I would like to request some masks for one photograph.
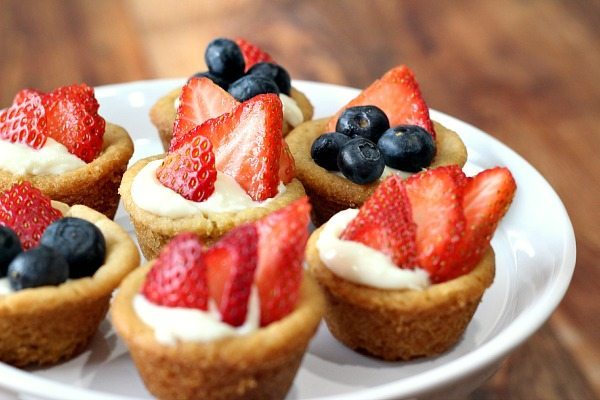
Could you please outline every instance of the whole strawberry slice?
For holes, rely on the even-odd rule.
[[[429,115],[429,110],[423,98],[413,72],[407,67],[403,65],[392,69],[365,89],[356,97],[335,114],[328,122],[325,132],[334,132],[337,121],[343,110],[349,107],[363,105],[375,105],[384,111],[387,116],[392,127],[403,124],[418,125],[425,129],[435,138],[434,127]]]
[[[46,129],[47,125],[47,120],[46,111],[42,103],[43,101],[41,93],[31,90],[25,90],[18,93],[13,104],[8,108],[0,111],[0,139],[9,141],[13,143],[19,143],[24,144],[35,149],[40,149],[45,143],[47,139]]]
[[[205,257],[208,268],[208,277],[210,296],[216,303],[219,309],[222,321],[234,326],[240,326],[245,322],[248,308],[248,303],[254,278],[254,274],[257,267],[258,255],[257,251],[258,241],[257,228],[252,224],[245,224],[231,231],[205,252]]]
[[[208,310],[208,289],[206,273],[206,265],[203,255],[202,245],[193,233],[182,233],[173,238],[161,251],[148,274],[141,290],[142,294],[152,303],[168,307],[174,307],[193,308],[203,310]]]
[[[240,48],[244,57],[245,65],[245,70],[247,71],[255,64],[261,62],[274,62],[270,55],[261,49],[256,45],[246,40],[238,37],[235,41]]]
[[[53,103],[63,99],[68,99],[76,103],[82,104],[85,108],[87,112],[93,115],[98,112],[99,104],[95,96],[93,88],[84,83],[80,84],[77,84],[66,86],[56,88],[56,89],[44,96],[44,105],[49,108]]]
[[[192,77],[183,87],[179,100],[179,104],[173,128],[173,135],[171,147],[177,147],[177,143],[180,137],[192,129],[209,119],[217,117],[223,114],[231,112],[239,103],[227,92],[207,78],[199,77]]]
[[[164,186],[168,187],[178,193],[185,198],[192,201],[199,202],[205,200],[214,192],[216,179],[217,175],[215,167],[215,159],[210,140],[199,133],[199,129],[195,128],[190,133],[190,135],[185,135],[185,141],[181,141],[178,148],[166,155],[161,165],[157,170],[156,174],[157,178]]]
[[[411,213],[411,206],[404,186],[400,177],[396,175],[391,175],[380,184],[372,195],[361,207],[358,214],[350,223],[341,235],[341,239],[356,241],[375,249],[389,256],[396,265],[401,268],[414,268],[416,264],[416,228]]]
[[[429,272],[432,283],[441,282],[451,278],[455,273],[448,266],[455,265],[458,258],[456,251],[457,245],[465,231],[465,219],[462,207],[462,192],[454,177],[455,172],[451,169],[459,167],[441,167],[413,175],[405,181],[405,185],[412,209],[413,220],[417,226],[416,239],[418,264]]]
[[[284,317],[293,310],[298,300],[300,287],[302,279],[302,265],[304,258],[304,250],[309,234],[308,230],[310,207],[306,196],[269,215],[256,223],[259,234],[259,258],[255,281],[259,291],[261,311],[261,326],[265,326]]]
[[[43,194],[40,190],[34,187],[28,182],[23,182],[14,185],[0,195],[0,224],[7,226],[14,230],[19,237],[24,249],[28,249],[37,245],[44,231],[49,224],[62,217],[61,212],[52,207],[50,199]]]

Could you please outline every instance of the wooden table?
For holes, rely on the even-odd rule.
[[[0,4],[0,75],[1,79],[0,106],[7,106],[18,89],[32,86],[46,91],[60,85],[83,81],[95,85],[154,78],[184,76],[203,69],[203,50],[214,36],[246,37],[265,46],[276,60],[282,60],[294,78],[363,87],[391,67],[404,62],[415,71],[429,105],[484,129],[522,155],[545,176],[564,201],[573,223],[577,239],[577,266],[568,294],[549,322],[506,361],[498,374],[471,395],[470,399],[591,399],[600,397],[600,222],[600,132],[596,125],[600,122],[600,2],[596,1],[428,1],[242,1],[168,2],[161,0],[57,1],[3,0]]]

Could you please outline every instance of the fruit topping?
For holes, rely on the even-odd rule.
[[[337,164],[339,169],[345,177],[358,184],[366,184],[376,181],[382,174],[385,167],[384,160],[377,146],[369,140],[361,137],[357,137],[350,140],[341,147],[337,159]]]
[[[220,312],[222,321],[234,326],[240,326],[245,322],[250,294],[258,259],[258,235],[256,226],[252,224],[247,224],[239,227],[230,232],[204,253],[207,270],[207,275],[210,297],[214,299]]]
[[[166,156],[156,172],[157,179],[164,185],[189,200],[197,202],[205,200],[214,192],[217,175],[215,167],[215,154],[210,140],[201,134],[201,125],[183,136],[179,142],[177,149],[170,151]]]
[[[207,47],[205,53],[205,61],[208,68],[211,73],[220,77],[229,82],[233,82],[244,74],[246,67],[243,54],[239,46],[234,41],[224,38],[217,38],[210,42]]]
[[[69,266],[60,253],[53,249],[45,246],[39,246],[19,254],[15,258],[8,267],[8,278],[10,286],[15,291],[49,285],[58,285],[66,281],[69,276]]]
[[[269,62],[260,62],[255,64],[247,71],[247,75],[252,76],[260,76],[271,80],[275,82],[278,88],[280,93],[283,93],[289,96],[291,92],[291,79],[289,73],[284,68],[277,64]]]
[[[194,74],[190,79],[195,78],[205,78],[209,79],[224,90],[227,91],[228,88],[230,83],[221,77],[212,73],[209,71],[205,71],[203,72],[199,72]],[[189,79],[188,82],[189,84]]]
[[[436,145],[432,136],[424,129],[419,126],[413,125],[401,125],[386,130],[378,140],[377,145],[385,161],[385,164],[396,169],[409,172],[418,172],[430,165],[436,153]]]
[[[273,80],[260,75],[245,75],[231,84],[228,90],[231,95],[238,101],[242,102],[250,99],[260,94],[269,93],[279,94],[279,88]]]
[[[344,110],[337,121],[335,129],[336,131],[353,138],[357,136],[362,137],[376,143],[384,132],[390,127],[388,118],[384,112],[378,107],[370,105],[358,106],[350,107]]]
[[[52,248],[61,254],[69,266],[69,279],[75,279],[94,275],[98,268],[104,264],[106,249],[106,245],[104,237],[100,229],[90,222],[83,219],[72,217],[66,217],[57,220],[47,227],[40,240],[40,245]]]
[[[317,165],[330,171],[339,171],[337,160],[340,149],[350,140],[349,136],[343,134],[338,132],[334,132],[321,135],[314,141],[311,147],[311,156]]]
[[[49,198],[42,194],[40,190],[34,187],[28,182],[23,182],[14,185],[0,195],[0,225],[7,226],[16,232],[25,250],[37,245],[44,231],[49,224],[63,216],[60,212],[52,207],[51,203]]]
[[[278,173],[279,179],[283,184],[287,184],[293,180],[295,176],[296,169],[295,168],[295,161],[287,143],[282,136],[281,152],[279,162],[279,171]]]
[[[18,143],[25,144],[35,149],[42,148],[47,139],[46,118],[46,111],[42,103],[42,97],[38,92],[28,90],[19,92],[15,98],[15,102],[8,108],[0,111],[0,139],[9,141],[13,143]]]
[[[5,277],[7,273],[7,268],[10,263],[17,255],[23,251],[21,245],[21,243],[17,235],[13,230],[8,227],[0,225],[0,278]]]
[[[19,91],[15,96],[12,103],[14,105],[19,104],[31,98],[31,95],[35,95],[43,97],[44,95],[45,94],[35,89],[26,88]]]
[[[273,61],[270,55],[262,50],[256,45],[246,40],[238,37],[235,41],[239,47],[243,55],[245,63],[245,70],[247,71],[253,66],[257,63],[262,62],[271,62]]]

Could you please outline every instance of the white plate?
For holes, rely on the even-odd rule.
[[[506,146],[474,127],[444,114],[433,111],[433,118],[459,133],[469,149],[469,159],[465,170],[470,173],[497,165],[509,166],[516,179],[518,190],[513,204],[494,237],[493,246],[496,251],[497,273],[494,283],[487,292],[464,336],[454,348],[438,357],[408,362],[384,362],[354,353],[334,340],[323,324],[312,342],[287,399],[383,399],[425,396],[457,397],[470,392],[495,372],[502,358],[536,331],[556,308],[568,287],[575,263],[575,242],[573,230],[564,206],[552,188],[534,168]],[[57,366],[23,371],[0,363],[0,387],[20,393],[17,398],[36,398],[68,400],[127,400],[151,398],[138,376],[124,345],[114,333],[108,321],[104,321],[89,350],[72,360]],[[97,89],[102,114],[110,121],[124,126],[135,140],[134,160],[162,151],[156,132],[148,118],[148,108],[162,95],[184,81],[180,80],[160,80],[105,86]],[[325,84],[298,81],[294,85],[307,94],[315,106],[315,117],[329,116],[358,92],[354,89]],[[131,231],[126,215],[120,210],[116,219]]]

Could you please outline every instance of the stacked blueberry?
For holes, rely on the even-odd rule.
[[[100,266],[104,264],[106,248],[104,237],[101,232],[94,224],[79,218],[66,217],[58,220],[48,226],[41,238],[39,246],[23,251],[20,240],[13,230],[4,226],[0,226],[0,278],[7,276],[12,290],[18,290],[48,285],[58,285],[69,279],[75,279],[87,276],[92,276]]]
[[[223,38],[218,38],[208,44],[205,54],[205,61],[209,71],[196,73],[194,76],[208,78],[228,92],[238,101],[243,102],[259,94],[272,93],[290,95],[291,87],[291,80],[287,71],[279,65],[271,62],[260,62],[253,64],[246,72],[246,64],[242,50],[236,42]]]
[[[434,139],[425,129],[415,125],[401,125],[390,128],[389,121],[386,115],[380,108],[370,105],[347,108],[340,116],[336,125],[336,132],[326,133],[318,137],[313,143],[311,149],[311,155],[316,164],[330,171],[339,171],[352,182],[360,184],[367,184],[375,181],[380,178],[386,165],[392,168],[409,172],[417,172],[430,165],[436,153],[436,145]]]

